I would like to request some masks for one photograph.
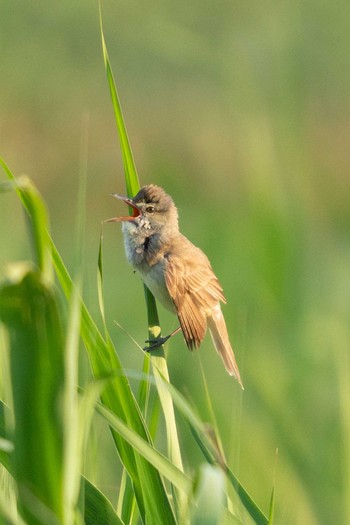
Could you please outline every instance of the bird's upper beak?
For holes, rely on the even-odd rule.
[[[128,221],[132,221],[139,217],[141,215],[141,211],[133,202],[129,197],[120,194],[114,193],[112,193],[112,196],[121,200],[130,207],[130,211],[133,212],[128,216],[123,216],[109,219],[105,222],[115,222]]]

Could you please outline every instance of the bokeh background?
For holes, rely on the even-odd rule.
[[[272,485],[276,487],[276,525],[350,523],[350,391],[349,386],[350,316],[350,207],[349,196],[350,134],[350,3],[341,0],[336,3],[312,0],[248,1],[137,2],[133,0],[102,1],[105,36],[142,185],[153,181],[167,189],[179,207],[182,231],[207,253],[229,299],[224,309],[245,385],[244,395],[227,375],[207,338],[198,355],[188,353],[179,335],[167,346],[171,380],[195,404],[204,418],[209,417],[200,368],[202,362],[223,442],[233,468],[256,502],[267,512]],[[108,195],[114,191],[124,192],[123,170],[101,52],[97,3],[91,0],[19,2],[0,2],[0,153],[16,175],[28,174],[45,198],[50,214],[53,237],[70,270],[75,270],[79,174],[87,166],[84,297],[97,318],[96,267],[101,220],[120,214],[123,206]],[[109,326],[126,369],[141,369],[143,354],[114,322],[115,320],[141,344],[146,336],[146,316],[141,283],[126,264],[119,225],[104,225],[105,302]],[[22,211],[13,193],[0,195],[0,274],[8,261],[30,257]],[[96,443],[96,477],[115,502],[119,479],[108,472],[108,461],[100,457]],[[185,465],[193,469],[202,459],[185,427],[181,434]],[[176,321],[160,308],[164,333],[176,327]]]

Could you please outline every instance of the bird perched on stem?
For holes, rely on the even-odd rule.
[[[243,389],[243,387],[237,363],[230,343],[224,318],[221,309],[220,302],[226,303],[222,288],[211,267],[209,260],[203,252],[180,233],[178,225],[178,211],[172,199],[161,187],[154,185],[146,185],[132,199],[118,194],[112,194],[131,207],[132,215],[111,219],[107,222],[121,221],[127,259],[134,269],[138,271],[146,285],[158,301],[166,308],[177,315],[181,326],[168,336],[151,341],[146,350],[151,350],[162,344],[181,329],[189,350],[200,347],[208,326],[216,349],[222,359],[228,373],[236,378]]]

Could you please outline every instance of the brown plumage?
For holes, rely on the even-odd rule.
[[[161,188],[152,184],[142,188],[136,196],[132,199],[116,195],[133,208],[133,216],[112,219],[124,222],[122,228],[127,258],[134,268],[139,271],[145,283],[157,299],[167,308],[177,314],[187,346],[191,350],[200,346],[208,327],[211,333],[215,348],[221,357],[228,373],[236,378],[243,389],[239,371],[229,339],[225,322],[219,302],[226,302],[222,288],[211,267],[209,260],[203,252],[179,232],[177,210],[170,196]]]

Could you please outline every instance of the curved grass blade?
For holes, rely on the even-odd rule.
[[[122,511],[120,514],[126,523],[130,523],[135,509],[135,495],[132,483],[130,482],[130,478],[126,478],[127,472],[124,468],[121,486],[119,491],[118,500],[118,506]],[[105,315],[103,281],[103,239],[102,226],[101,229],[98,255],[97,276],[97,288],[100,313],[102,318],[105,339],[108,340],[112,344],[106,322]],[[140,407],[142,414],[145,414],[142,404]]]
[[[208,463],[214,465],[219,465],[226,474],[228,480],[238,495],[242,503],[246,510],[254,520],[257,525],[268,525],[268,519],[261,510],[234,474],[227,464],[226,460],[222,453],[219,440],[217,438],[214,430],[208,424],[204,423],[189,403],[179,391],[171,384],[163,378],[159,372],[158,382],[163,381],[163,387],[167,389],[172,398],[174,404],[178,410],[186,420],[193,435]],[[140,375],[133,372],[129,372],[130,376],[140,379]],[[155,384],[157,379],[150,378]]]
[[[10,508],[9,507],[7,502],[4,497],[2,493],[0,491],[0,523],[3,525],[26,525],[18,516],[16,511]]]
[[[46,207],[39,193],[27,177],[23,177],[16,179],[11,172],[4,160],[0,157],[0,164],[22,200],[30,222],[29,232],[32,240],[34,255],[38,267],[48,281],[52,281],[53,277],[53,272],[51,258],[48,248],[48,242],[49,222]]]
[[[31,524],[41,523],[39,517],[45,508],[45,515],[55,516],[57,520],[63,520],[63,432],[61,394],[64,387],[63,346],[63,333],[57,298],[52,288],[43,277],[28,264],[16,269],[0,289],[0,318],[8,329],[11,350],[10,355],[12,394],[16,424],[14,432],[14,468],[23,516]]]
[[[84,516],[86,525],[94,525],[98,524],[109,525],[124,525],[124,523],[117,515],[111,503],[101,491],[87,479],[85,477],[85,512]]]
[[[152,446],[107,409],[102,405],[98,403],[97,410],[99,413],[109,424],[113,428],[125,438],[131,445],[160,471],[164,477],[165,477],[180,490],[186,494],[188,494],[192,487],[192,480]]]
[[[108,377],[112,371],[116,373],[116,378],[107,382],[107,386],[101,395],[102,402],[107,407],[145,440],[150,441],[147,428],[115,349],[110,339],[104,340],[86,307],[82,301],[81,336],[87,349],[92,369],[96,378]],[[141,456],[133,451],[129,444],[113,430],[112,435],[121,459],[133,482],[133,486],[141,516],[145,519],[146,515],[155,517],[160,523],[165,522],[170,524],[176,522],[162,481],[157,471]],[[55,270],[64,292],[69,300],[73,288],[73,284],[67,270],[54,245],[51,240],[52,254]]]
[[[105,342],[91,316],[81,298],[81,335],[88,353],[91,365],[95,378],[108,377],[113,370],[118,375],[113,381],[109,381],[101,397],[103,403],[144,439],[150,441],[148,430],[114,347],[110,339]],[[175,518],[162,480],[156,469],[130,447],[131,446],[113,430],[112,435],[121,459],[131,478],[141,516],[144,521],[148,518],[153,519],[160,523],[175,523]],[[56,274],[65,295],[69,301],[75,286],[52,240],[48,235],[48,244]],[[2,166],[6,166],[5,172],[10,180],[14,181],[16,190],[27,212],[29,213],[25,197],[18,187],[16,179],[4,162]]]

